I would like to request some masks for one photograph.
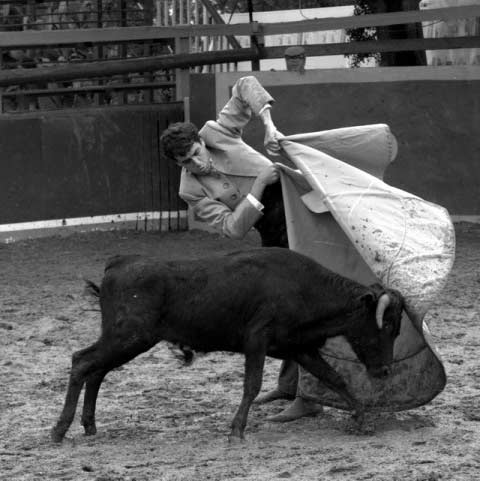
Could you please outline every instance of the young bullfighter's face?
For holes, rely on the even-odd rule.
[[[193,174],[202,176],[210,174],[213,169],[212,160],[209,152],[203,140],[201,138],[199,142],[194,142],[189,150],[186,154],[180,156],[176,156],[175,160],[178,165],[185,168],[188,171]]]

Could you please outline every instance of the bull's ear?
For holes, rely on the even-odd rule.
[[[359,299],[367,305],[372,305],[376,304],[377,298],[376,294],[373,292],[368,292],[362,295],[361,295]]]

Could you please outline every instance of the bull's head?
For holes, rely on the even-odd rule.
[[[364,312],[363,316],[354,320],[355,326],[347,337],[354,351],[359,359],[366,367],[369,374],[377,378],[384,378],[390,374],[394,351],[394,342],[400,331],[402,314],[404,307],[404,301],[402,296],[398,291],[391,289],[384,289],[380,284],[373,284],[369,289],[359,300],[363,305],[359,312]]]

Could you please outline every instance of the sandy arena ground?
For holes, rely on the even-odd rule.
[[[72,352],[93,343],[99,334],[100,319],[83,293],[83,276],[99,282],[106,257],[119,253],[147,253],[170,257],[198,257],[211,252],[255,247],[259,240],[253,235],[240,243],[202,232],[169,233],[101,232],[26,241],[0,246],[0,480],[191,481],[254,481],[291,480],[459,481],[480,479],[480,364],[479,355],[480,225],[457,223],[457,257],[447,288],[428,316],[430,327],[447,369],[448,383],[445,390],[428,405],[414,410],[378,417],[376,434],[364,436],[350,434],[345,430],[349,414],[330,408],[323,415],[286,424],[269,423],[264,419],[286,405],[280,401],[251,409],[245,443],[228,445],[229,424],[242,396],[243,360],[241,356],[217,352],[200,358],[189,368],[181,367],[163,343],[107,376],[100,392],[97,411],[97,436],[84,437],[78,414],[64,442],[58,446],[49,441],[49,432],[63,405]],[[268,360],[265,371],[263,390],[274,387],[280,361]]]

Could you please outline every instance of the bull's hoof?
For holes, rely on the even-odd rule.
[[[96,434],[97,432],[96,425],[94,424],[92,425],[84,425],[84,429],[86,437],[87,436],[92,436]]]
[[[353,435],[360,436],[369,436],[374,434],[375,432],[375,427],[372,425],[368,425],[364,424],[360,425],[356,423],[352,423],[347,426],[346,432]]]
[[[53,428],[50,433],[50,437],[51,441],[58,444],[62,442],[64,438],[65,434],[65,433],[57,429],[58,428]]]
[[[358,427],[359,433],[361,435],[372,435],[375,433],[376,429],[375,425],[373,421],[364,421],[361,426]]]
[[[229,444],[239,444],[244,442],[245,440],[243,431],[239,429],[233,428],[231,432],[228,437],[228,440]]]
[[[228,443],[230,446],[241,445],[245,443],[245,439],[244,436],[240,437],[232,435],[229,435],[228,438]]]
[[[347,431],[349,434],[360,435],[371,435],[375,433],[375,422],[371,419],[367,419],[364,413],[355,413],[347,426]]]

